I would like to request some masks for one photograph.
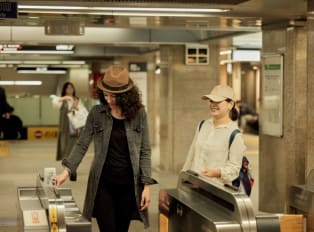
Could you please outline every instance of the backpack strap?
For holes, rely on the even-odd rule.
[[[238,129],[234,129],[236,130],[233,130],[229,138],[228,154],[228,160],[230,160],[230,148],[235,137],[239,132],[240,134],[240,130]]]
[[[199,125],[199,131],[200,131],[203,124],[204,124],[205,120],[201,120],[200,124]]]
[[[229,150],[231,146],[235,137],[239,132],[240,134],[240,130],[238,129],[234,129],[236,130],[233,130],[230,136],[229,141],[229,148],[228,146]]]
[[[228,146],[229,150],[235,137],[239,132],[240,134],[240,130],[238,129],[234,129],[231,134],[229,140],[229,148]],[[206,120],[201,120],[199,126],[199,131],[200,131],[205,121]]]

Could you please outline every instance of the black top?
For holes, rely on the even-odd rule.
[[[133,174],[128,146],[125,127],[124,120],[113,118],[113,125],[109,143],[108,153],[106,159],[102,172],[101,181],[104,180],[119,184],[133,184]]]

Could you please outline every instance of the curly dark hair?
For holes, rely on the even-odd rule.
[[[128,91],[123,93],[115,94],[116,98],[116,105],[117,105],[121,108],[122,112],[126,119],[130,119],[134,118],[137,114],[138,112],[143,106],[141,99],[141,95],[139,90],[137,86],[134,86],[133,88]],[[97,89],[97,92],[100,102],[105,105],[109,105],[105,99],[103,91],[101,89]]]

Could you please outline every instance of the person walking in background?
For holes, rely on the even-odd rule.
[[[0,87],[0,116],[6,118],[7,120],[10,116],[10,112],[14,111],[13,110],[13,107],[8,104],[7,101],[5,90],[4,88]]]
[[[231,87],[224,85],[216,85],[209,94],[202,96],[202,100],[208,100],[209,114],[210,112],[211,117],[198,126],[185,163],[183,169],[184,170],[190,169],[200,174],[208,177],[215,178],[222,183],[232,185],[232,181],[238,177],[242,162],[242,158],[246,149],[242,136],[239,132],[235,137],[229,149],[229,140],[231,135],[234,130],[238,129],[237,122],[238,116],[238,112],[235,106],[235,95],[233,90]]]
[[[69,155],[73,147],[77,140],[79,135],[78,131],[74,130],[71,127],[68,116],[68,113],[78,107],[79,101],[78,96],[77,98],[74,85],[70,82],[66,82],[63,86],[61,94],[61,97],[54,96],[52,102],[53,106],[60,109],[59,124],[58,136],[57,145],[57,152],[56,159],[57,161],[61,160]]]
[[[150,201],[150,194],[149,185],[157,183],[151,176],[151,151],[149,139],[147,116],[145,109],[141,102],[139,91],[129,76],[128,70],[124,67],[119,65],[112,65],[107,70],[103,78],[97,82],[98,92],[101,104],[94,106],[89,113],[85,127],[77,143],[69,156],[62,161],[62,164],[65,168],[63,172],[56,177],[57,188],[70,176],[74,175],[87,150],[92,138],[94,141],[94,159],[91,165],[89,177],[87,185],[87,191],[84,206],[83,215],[88,219],[95,217],[101,232],[127,232],[132,219],[137,219],[142,221],[145,227],[149,227],[148,212],[148,208]]]
[[[21,119],[17,115],[13,114],[14,110],[14,108],[12,107],[10,107],[8,114],[11,114],[7,117],[2,117],[0,122],[1,126],[0,133],[0,138],[4,140],[13,140],[22,139],[23,137],[23,123]]]
[[[252,130],[257,133],[258,133],[259,129],[258,115],[254,109],[250,106],[248,104],[241,102],[243,101],[238,100],[237,102],[236,100],[236,105],[239,110],[239,124],[240,128],[243,133],[248,131],[252,131]]]

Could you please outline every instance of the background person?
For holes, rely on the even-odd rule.
[[[11,107],[9,112],[6,112],[10,115],[7,117],[2,117],[0,122],[1,126],[0,132],[1,136],[1,139],[6,140],[13,140],[22,139],[23,131],[23,123],[21,119],[16,115],[13,114],[14,109],[15,108]]]
[[[149,185],[156,183],[151,177],[151,148],[150,148],[147,117],[144,106],[142,105],[138,89],[134,84],[126,68],[118,65],[113,65],[108,68],[102,80],[98,81],[100,101],[102,104],[94,106],[89,113],[85,127],[76,145],[69,156],[61,162],[66,169],[56,178],[58,187],[71,175],[75,173],[87,150],[92,139],[94,139],[94,145],[95,155],[90,170],[86,196],[84,206],[83,215],[88,219],[95,217],[97,221],[100,231],[121,232],[127,232],[131,219],[138,219],[143,221],[145,227],[149,227],[148,214],[148,208],[150,201]]]
[[[8,104],[6,96],[5,89],[1,87],[0,88],[0,116],[2,117],[9,118],[10,116],[10,112],[13,111],[13,107]]]
[[[258,133],[259,130],[258,115],[254,109],[250,106],[249,105],[238,100],[237,102],[236,100],[236,105],[239,110],[239,125],[240,127],[242,132],[252,131],[252,130],[257,133]]]
[[[78,131],[73,130],[70,126],[69,119],[67,114],[77,107],[79,103],[79,99],[76,96],[74,84],[70,82],[66,82],[63,86],[61,94],[61,97],[54,96],[52,102],[53,102],[53,106],[60,109],[59,124],[58,134],[57,147],[57,151],[56,160],[61,160],[69,155],[78,138],[79,134]]]

